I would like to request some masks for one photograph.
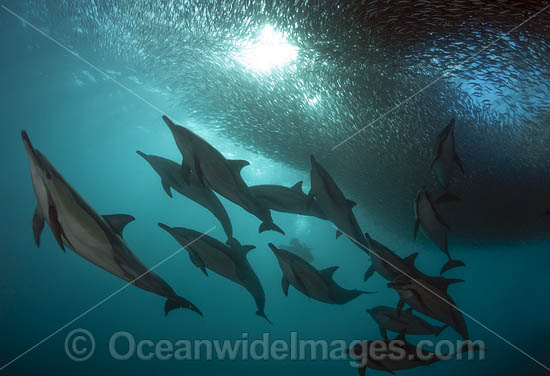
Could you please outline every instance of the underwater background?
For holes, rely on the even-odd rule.
[[[34,245],[31,221],[36,204],[20,131],[25,129],[37,147],[99,214],[127,213],[136,217],[123,234],[131,250],[148,266],[155,265],[182,247],[156,225],[160,222],[203,232],[217,225],[210,235],[224,242],[224,233],[213,214],[181,195],[166,196],[156,173],[136,153],[136,149],[178,161],[182,158],[161,116],[164,112],[206,139],[228,158],[249,160],[242,174],[248,185],[275,184],[290,186],[303,179],[306,194],[309,190],[309,154],[314,154],[331,172],[348,197],[358,202],[355,212],[362,229],[403,257],[418,251],[417,268],[436,276],[446,257],[423,235],[413,240],[415,191],[424,183],[437,187],[429,172],[432,142],[451,117],[457,118],[457,149],[462,152],[467,177],[456,183],[456,192],[464,201],[444,210],[451,227],[450,250],[468,266],[453,270],[445,277],[465,279],[448,290],[459,307],[489,329],[466,317],[471,339],[485,341],[486,360],[451,360],[399,373],[410,375],[518,375],[541,375],[549,372],[498,336],[550,367],[548,282],[550,221],[543,212],[550,207],[550,147],[550,50],[549,11],[484,55],[456,75],[447,77],[341,147],[334,147],[455,64],[548,4],[543,2],[501,2],[515,24],[480,22],[470,13],[477,31],[447,20],[448,30],[418,21],[417,26],[440,30],[438,37],[416,34],[416,41],[395,37],[407,46],[391,43],[370,29],[367,17],[338,2],[200,2],[18,1],[0,1],[1,57],[0,81],[2,186],[0,238],[0,368],[123,286],[124,282],[87,262],[71,251],[62,252],[49,231],[44,232],[40,249]],[[182,309],[164,316],[162,298],[130,286],[0,371],[1,375],[28,375],[52,371],[60,375],[125,374],[277,374],[353,375],[356,371],[344,360],[138,360],[114,360],[109,353],[109,338],[118,331],[131,332],[137,340],[219,339],[260,338],[267,331],[273,339],[288,339],[292,331],[304,339],[346,340],[379,338],[378,326],[364,310],[379,305],[395,306],[398,296],[379,275],[364,283],[361,278],[371,262],[357,246],[343,237],[336,239],[331,223],[310,217],[273,212],[274,220],[287,234],[258,233],[259,221],[236,205],[220,197],[232,221],[235,239],[257,247],[248,257],[266,292],[266,312],[273,325],[254,315],[255,306],[245,290],[215,274],[204,276],[184,251],[155,270],[179,293],[201,308],[204,318]],[[377,291],[341,306],[319,303],[291,289],[287,298],[281,291],[281,270],[267,244],[285,245],[294,237],[311,247],[317,269],[338,265],[334,279],[344,287]],[[284,38],[291,46],[289,58],[273,68],[248,56],[267,24],[275,39]],[[77,327],[93,332],[97,346],[94,355],[84,363],[71,361],[64,350],[65,335]],[[373,8],[372,25],[390,35],[397,25],[382,24],[383,13],[393,2],[361,2]],[[108,75],[104,75],[12,14],[17,14]],[[484,89],[456,90],[474,81]],[[459,336],[448,328],[441,336],[455,341]],[[436,1],[425,12],[440,11]],[[463,35],[470,33],[479,37],[475,42]]]

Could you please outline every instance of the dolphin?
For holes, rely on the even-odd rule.
[[[177,295],[173,289],[161,278],[144,265],[128,247],[122,237],[122,231],[127,224],[135,219],[131,216],[123,214],[101,216],[78,194],[46,158],[43,154],[34,149],[26,132],[22,130],[22,138],[29,159],[32,183],[38,204],[33,217],[33,231],[36,244],[40,246],[40,235],[46,222],[62,250],[69,248],[93,264],[118,277],[142,289],[156,294],[166,298],[165,314],[176,308],[186,308],[196,312],[202,316],[201,311],[188,300]]]
[[[153,155],[149,155],[137,150],[137,154],[145,159],[157,173],[160,177],[163,188],[170,198],[172,195],[171,189],[187,197],[210,211],[218,220],[221,223],[229,242],[233,240],[233,234],[232,225],[228,215],[224,207],[218,198],[209,188],[202,185],[198,180],[195,174],[189,174],[186,179],[182,166],[168,159]]]
[[[419,274],[411,278],[404,278],[389,282],[387,286],[396,290],[400,297],[397,309],[399,315],[405,304],[414,310],[420,313],[431,317],[448,325],[456,331],[463,339],[468,340],[469,336],[465,320],[453,299],[449,295],[447,290],[449,285],[464,281],[456,279],[448,279],[441,277],[423,277]]]
[[[448,325],[439,326],[435,326],[429,323],[412,313],[412,309],[410,308],[402,312],[398,312],[396,308],[385,306],[379,306],[366,310],[376,322],[379,326],[383,339],[388,340],[387,332],[388,330],[393,332],[400,333],[406,332],[406,334],[415,335],[434,335],[438,336]]]
[[[337,238],[343,233],[347,235],[354,243],[357,242],[362,245],[363,251],[368,253],[366,249],[372,249],[370,242],[370,237],[364,235],[352,210],[356,203],[346,198],[336,183],[328,173],[316,160],[313,155],[311,157],[311,169],[310,173],[311,185],[311,189],[308,196],[308,206],[311,207],[316,201],[327,217],[338,229],[336,233]]]
[[[296,238],[292,238],[289,245],[281,246],[281,247],[297,255],[302,258],[306,261],[310,263],[313,262],[314,258],[311,252],[311,248],[304,244],[306,243],[302,243]]]
[[[163,119],[170,129],[183,158],[182,165],[185,169],[186,179],[190,179],[190,173],[194,172],[202,186],[208,186],[218,193],[241,207],[261,220],[262,222],[259,228],[259,233],[269,230],[278,231],[284,235],[284,231],[273,222],[270,210],[260,205],[240,175],[241,169],[250,163],[243,160],[228,160],[215,148],[202,138],[184,127],[173,123],[166,115]]]
[[[454,353],[444,354],[437,354],[428,350],[409,343],[405,340],[404,333],[402,333],[394,339],[390,341],[373,340],[354,345],[352,349],[345,351],[355,359],[358,365],[357,368],[360,376],[364,376],[366,372],[366,368],[395,374],[393,371],[413,369],[418,367],[431,365],[441,360],[448,360],[461,353],[466,352],[483,350],[479,345],[466,343]]]
[[[308,216],[313,216],[322,219],[328,219],[316,201],[308,206],[308,196],[303,193],[301,180],[290,188],[278,185],[260,185],[252,186],[249,188],[261,205],[272,210],[282,212]]]
[[[364,276],[364,281],[366,281],[376,272],[388,281],[392,281],[399,278],[402,278],[404,273],[411,275],[414,269],[414,262],[418,254],[417,252],[412,254],[405,258],[402,258],[394,252],[371,237],[370,240],[372,247],[371,261],[371,265]]]
[[[181,227],[170,227],[162,223],[157,224],[167,232],[188,251],[191,262],[203,272],[208,277],[207,269],[232,281],[244,287],[253,297],[257,307],[256,315],[262,317],[272,324],[264,312],[265,304],[265,296],[263,288],[259,279],[247,259],[248,252],[257,247],[250,245],[242,245],[235,239],[231,244],[225,244],[209,236],[204,235],[194,242],[190,242],[202,234],[193,230]]]
[[[446,190],[448,189],[455,163],[464,175],[464,168],[462,162],[455,149],[455,142],[454,131],[455,119],[451,119],[450,124],[442,130],[438,136],[434,150],[434,158],[430,168],[435,174],[437,180],[442,187]]]
[[[448,249],[448,232],[450,228],[438,211],[438,204],[443,202],[459,200],[454,196],[449,194],[443,196],[434,203],[431,193],[427,190],[425,186],[422,186],[416,197],[414,206],[416,219],[414,233],[415,240],[420,226],[426,236],[431,240],[445,253],[448,258],[448,262],[441,268],[440,273],[441,274],[448,270],[466,265],[461,261],[452,259]]]
[[[288,289],[290,284],[306,296],[319,301],[330,304],[345,304],[363,294],[367,294],[371,292],[355,290],[347,290],[338,285],[333,279],[333,274],[339,268],[336,266],[330,267],[320,271],[295,254],[283,249],[279,249],[271,243],[268,244],[274,253],[283,272],[282,283],[282,288],[285,295],[288,296]]]

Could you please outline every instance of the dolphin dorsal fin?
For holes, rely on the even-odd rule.
[[[415,260],[418,255],[418,252],[416,252],[412,254],[403,259],[404,262],[411,266],[414,266]]]
[[[113,215],[102,215],[103,219],[108,223],[115,233],[122,237],[123,230],[127,224],[135,220],[133,216],[125,214],[115,214]]]
[[[242,250],[246,253],[247,253],[256,248],[256,246],[252,245],[244,245],[243,247],[242,245]]]
[[[303,193],[303,187],[302,189],[303,181],[298,181],[297,183],[293,185],[290,189],[298,192]]]
[[[356,206],[358,204],[355,201],[347,199],[347,202],[350,208],[352,208]]]
[[[244,160],[227,160],[229,164],[229,165],[235,172],[240,174],[240,171],[243,170],[241,169],[251,164],[248,161]]]
[[[320,274],[328,279],[332,279],[334,272],[340,267],[336,266],[331,266],[333,267],[329,267],[320,271]]]

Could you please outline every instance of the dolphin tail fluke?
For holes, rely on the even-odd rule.
[[[465,267],[466,265],[462,261],[450,259],[442,268],[440,272],[440,275],[451,269],[458,267]]]
[[[266,315],[263,311],[258,310],[255,314],[263,318],[271,325],[273,325],[273,323],[271,321]]]
[[[261,233],[265,231],[276,231],[284,235],[285,235],[285,233],[282,229],[272,222],[270,223],[266,222],[262,222],[259,228],[259,233]]]
[[[444,325],[440,327],[436,327],[435,335],[436,337],[440,335],[442,331],[444,331],[448,326],[449,325]]]
[[[167,316],[169,312],[173,310],[178,308],[182,308],[189,309],[197,313],[202,316],[203,316],[202,312],[192,303],[186,299],[178,296],[174,296],[174,297],[168,299],[165,304],[165,316]]]

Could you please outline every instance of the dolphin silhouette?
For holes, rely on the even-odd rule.
[[[328,219],[333,222],[338,229],[335,236],[338,237],[343,233],[347,235],[354,243],[357,242],[368,249],[372,249],[370,242],[370,237],[364,235],[352,210],[356,203],[346,198],[331,176],[328,173],[316,160],[313,155],[311,158],[311,169],[310,173],[311,185],[311,189],[308,196],[308,206],[311,207],[316,201],[324,214],[325,213]],[[368,252],[362,246],[363,251]]]
[[[366,281],[376,272],[388,281],[392,281],[399,278],[402,278],[404,273],[411,275],[414,269],[414,262],[418,254],[419,253],[414,253],[405,258],[402,258],[394,252],[379,242],[372,238],[370,240],[372,246],[371,265],[364,275],[364,281]]]
[[[176,308],[186,308],[203,315],[198,308],[188,300],[177,295],[173,289],[161,278],[146,267],[127,246],[122,237],[122,232],[126,224],[134,220],[132,216],[123,214],[99,216],[69,184],[47,159],[38,150],[34,149],[26,132],[22,130],[22,137],[29,160],[33,187],[38,203],[33,219],[33,231],[36,244],[40,246],[40,234],[47,223],[59,245],[63,250],[67,247],[93,264],[118,277],[142,289],[167,298],[165,306],[165,314]]]
[[[400,297],[397,309],[398,313],[401,312],[405,304],[416,311],[440,321],[450,326],[467,341],[469,338],[468,330],[462,313],[457,309],[457,305],[448,293],[448,285],[464,281],[456,279],[448,279],[441,277],[428,277],[418,273],[412,278],[403,278],[389,282],[387,286],[396,290]]]
[[[208,277],[207,269],[212,271],[244,287],[253,297],[257,307],[256,314],[271,323],[264,311],[265,305],[265,296],[263,288],[259,279],[247,259],[247,253],[256,247],[249,245],[242,245],[235,239],[229,244],[225,244],[209,236],[205,235],[199,239],[191,243],[200,233],[191,229],[180,227],[170,227],[162,223],[157,224],[167,232],[188,251],[191,262],[203,272]]]
[[[243,160],[228,160],[215,148],[202,138],[184,127],[173,123],[166,115],[163,119],[170,129],[183,158],[182,164],[186,172],[186,180],[193,171],[203,186],[208,186],[218,193],[241,207],[261,220],[262,222],[259,228],[259,232],[273,230],[284,234],[283,230],[273,223],[270,210],[260,205],[240,175],[241,169],[250,163]]]
[[[322,219],[328,219],[315,200],[311,205],[308,205],[308,196],[303,193],[301,180],[290,188],[278,185],[261,185],[251,186],[250,190],[259,202],[265,207],[275,211],[315,217]]]
[[[466,343],[455,352],[448,354],[437,354],[428,350],[409,343],[405,339],[403,332],[394,339],[385,343],[385,346],[380,346],[382,341],[378,340],[364,342],[356,345],[351,349],[346,351],[359,363],[357,368],[360,376],[364,376],[366,372],[366,368],[395,374],[394,371],[411,369],[423,366],[429,366],[441,360],[445,360],[450,359],[461,353],[471,351],[479,351],[483,349],[478,345]],[[376,354],[376,356],[370,356],[370,354]]]
[[[454,131],[455,119],[451,119],[450,124],[442,130],[438,136],[434,151],[434,158],[430,168],[434,173],[439,184],[447,191],[455,165],[458,166],[464,176],[464,169],[463,164],[455,149],[455,142]]]
[[[171,188],[207,209],[216,217],[221,224],[228,239],[228,241],[232,241],[233,237],[232,225],[228,215],[224,207],[216,195],[207,187],[201,184],[195,174],[191,173],[186,177],[182,166],[168,159],[153,155],[149,155],[137,150],[137,154],[145,159],[157,173],[160,177],[163,188],[168,195],[172,197]]]
[[[386,340],[388,340],[387,331],[390,331],[398,333],[406,332],[406,334],[415,335],[438,335],[449,325],[435,326],[429,323],[412,313],[412,307],[399,313],[396,308],[385,306],[378,306],[371,309],[366,310],[376,322],[378,324],[382,337]]]
[[[338,285],[333,279],[333,273],[339,268],[336,266],[319,271],[300,257],[284,249],[279,249],[270,242],[268,245],[274,253],[283,272],[282,283],[282,288],[285,295],[288,295],[289,284],[293,286],[303,294],[313,299],[330,304],[345,304],[363,294],[369,294],[370,292],[355,290],[347,290]]]
[[[461,261],[452,259],[448,249],[448,233],[450,227],[439,213],[437,203],[432,198],[431,193],[427,190],[425,186],[422,186],[416,197],[414,206],[416,219],[414,233],[415,240],[420,226],[427,237],[431,240],[445,253],[448,258],[448,262],[440,269],[440,275],[448,270],[466,265]],[[458,200],[455,196],[448,194],[441,197],[438,202]]]

